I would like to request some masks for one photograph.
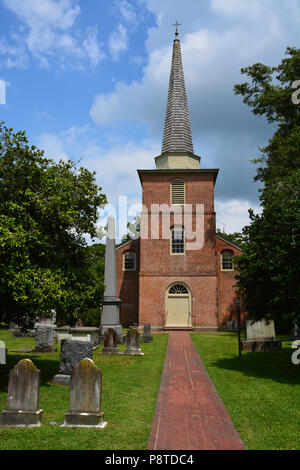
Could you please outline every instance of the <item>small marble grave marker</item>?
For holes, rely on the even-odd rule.
[[[4,341],[0,340],[0,365],[5,365],[7,360],[7,350]]]
[[[138,331],[134,328],[130,328],[127,333],[126,338],[126,348],[124,352],[125,355],[137,355],[142,356],[145,354],[141,352],[140,345],[140,335]]]
[[[145,324],[143,330],[143,334],[141,338],[141,342],[144,343],[148,343],[153,342],[153,337],[151,333],[151,325],[149,324]]]
[[[58,374],[53,377],[52,383],[62,385],[69,385],[72,370],[82,359],[87,358],[92,359],[93,351],[91,342],[86,341],[68,340],[61,340],[61,344],[60,361],[59,370]]]
[[[71,373],[70,394],[70,409],[64,416],[64,423],[61,427],[95,427],[104,428],[108,424],[104,422],[104,414],[101,410],[101,400],[102,374],[101,370],[97,367],[91,359],[85,358],[75,367],[73,369]]]
[[[104,332],[104,345],[101,354],[119,354],[119,351],[117,345],[118,339],[116,330],[112,328],[110,328]]]
[[[20,426],[27,427],[40,426],[41,423],[42,411],[38,409],[39,401],[40,377],[40,372],[32,362],[30,359],[23,359],[16,364],[9,374],[9,380],[6,410],[0,414],[0,426]]]

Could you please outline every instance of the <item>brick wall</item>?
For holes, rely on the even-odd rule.
[[[183,282],[189,287],[192,297],[193,326],[201,328],[217,328],[217,279],[215,222],[214,201],[214,186],[215,178],[213,173],[186,173],[182,172],[174,174],[152,173],[142,175],[143,204],[147,209],[148,213],[147,217],[142,217],[142,224],[148,220],[148,240],[141,239],[140,250],[140,284],[139,319],[140,323],[150,323],[155,327],[163,327],[165,323],[165,305],[167,288],[174,282]],[[204,204],[204,245],[202,249],[187,251],[185,255],[170,255],[170,240],[162,240],[162,231],[160,227],[160,239],[156,240],[151,239],[151,204],[170,204],[170,183],[175,178],[183,178],[186,183],[186,204],[191,204],[194,212],[197,204]],[[174,216],[170,217],[170,228],[174,222]],[[194,220],[193,231],[196,227]],[[162,214],[159,221],[162,222]]]
[[[214,204],[214,189],[215,177],[213,173],[187,173],[183,170],[181,174],[151,173],[142,174],[143,204],[147,208],[148,212],[146,219],[142,217],[141,224],[148,220],[148,239],[133,240],[117,248],[116,252],[118,296],[122,299],[120,319],[121,324],[125,327],[137,322],[141,325],[145,323],[150,323],[153,329],[161,329],[165,326],[166,303],[166,295],[171,283],[184,283],[189,289],[191,295],[192,311],[192,324],[195,329],[215,329],[225,325],[228,320],[236,321],[236,307],[234,302],[236,294],[234,271],[222,271],[220,256],[223,250],[232,250],[234,256],[241,254],[241,250],[216,236]],[[170,240],[163,240],[161,227],[158,240],[151,239],[151,204],[170,204],[170,182],[175,178],[183,178],[186,182],[186,204],[192,204],[194,210],[196,204],[204,204],[204,247],[200,250],[188,250],[185,255],[170,255]],[[133,272],[123,271],[123,254],[127,251],[136,252],[137,270]],[[241,307],[242,319],[247,315]],[[173,215],[170,220],[170,228],[174,222]]]
[[[237,321],[237,309],[234,301],[237,297],[237,290],[235,277],[238,271],[222,271],[221,266],[221,253],[226,250],[231,250],[235,256],[241,255],[242,251],[238,248],[227,242],[217,237],[216,236],[217,245],[216,243],[217,252],[218,274],[218,314],[220,326],[226,326],[226,321]],[[244,321],[248,314],[243,310],[243,305],[241,305],[241,320]]]
[[[134,323],[138,323],[139,299],[139,250],[140,240],[132,240],[116,249],[116,261],[117,283],[117,295],[122,301],[120,311],[120,322],[123,327],[131,326]],[[128,251],[136,253],[136,271],[123,271],[123,254]]]

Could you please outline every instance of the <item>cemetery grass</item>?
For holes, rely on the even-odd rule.
[[[64,414],[69,408],[69,387],[51,384],[50,382],[59,369],[59,346],[56,345],[58,352],[50,354],[39,354],[12,352],[11,349],[34,348],[34,338],[14,338],[6,329],[0,329],[0,339],[5,341],[8,352],[6,366],[0,366],[0,412],[6,408],[8,377],[9,371],[20,359],[30,358],[40,371],[41,377],[40,397],[39,408],[43,410],[42,425],[37,428],[0,428],[0,450],[138,450],[147,449],[150,435],[168,340],[168,334],[153,334],[154,339],[153,343],[142,343],[141,348],[145,355],[140,357],[101,355],[102,346],[93,352],[93,359],[95,363],[102,371],[102,409],[107,426],[103,429],[83,428],[60,428],[64,420]],[[120,351],[124,350],[125,346],[119,346]],[[49,422],[57,422],[53,427]]]
[[[300,444],[300,366],[292,365],[291,356],[294,351],[290,348],[292,343],[288,338],[278,337],[282,342],[283,350],[274,352],[262,352],[252,353],[242,352],[242,357],[238,358],[238,348],[237,335],[233,333],[203,334],[191,334],[192,340],[217,391],[229,413],[238,432],[249,450],[300,450]]]

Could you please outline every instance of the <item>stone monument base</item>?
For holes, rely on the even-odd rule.
[[[271,351],[281,351],[282,349],[282,342],[279,340],[264,340],[258,339],[260,340],[242,340],[241,342],[242,350],[248,352],[252,352]]]
[[[153,337],[151,336],[142,336],[141,339],[141,343],[152,343],[153,341]]]
[[[57,352],[57,348],[51,347],[44,347],[40,348],[34,348],[36,349],[29,351],[32,353],[42,353],[40,354],[47,353],[55,353]]]
[[[70,385],[70,375],[62,374],[58,374],[54,376],[51,382],[52,383],[58,385]]]
[[[31,411],[5,410],[0,415],[0,427],[12,427],[16,426],[23,427],[37,427],[41,425],[41,421],[43,409],[35,412]]]
[[[67,412],[64,416],[64,424],[60,427],[94,427],[103,428],[108,424],[104,420],[104,412],[96,413],[85,413],[71,412]]]
[[[141,349],[137,349],[135,350],[124,350],[123,354],[125,355],[134,356],[144,356],[144,353],[141,352]]]
[[[106,348],[104,346],[101,352],[101,354],[104,354],[119,355],[120,353],[118,349],[119,348]]]
[[[126,336],[126,334],[123,334],[123,329],[121,325],[106,325],[100,327],[100,333],[99,340],[100,344],[103,344],[104,342],[104,334],[109,328],[113,328],[116,332],[117,336],[117,344],[122,345],[124,344]]]

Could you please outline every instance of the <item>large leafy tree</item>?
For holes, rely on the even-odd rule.
[[[95,174],[82,167],[78,169],[73,161],[62,161],[58,163],[44,157],[42,151],[33,146],[29,146],[25,132],[14,132],[0,123],[0,292],[1,316],[21,323],[26,315],[32,322],[38,315],[48,316],[54,310],[72,323],[83,309],[84,310],[95,297],[97,288],[90,253],[86,248],[85,234],[89,234],[92,238],[96,236],[95,225],[98,217],[97,208],[106,203],[106,198],[95,182]]]
[[[255,180],[261,181],[260,198],[263,213],[257,214],[250,210],[251,224],[244,228],[243,234],[246,242],[243,255],[238,259],[238,284],[244,292],[247,308],[251,316],[258,319],[264,317],[278,319],[286,318],[300,323],[300,158],[300,107],[292,98],[295,91],[294,84],[300,77],[300,49],[287,47],[286,56],[277,67],[270,67],[259,63],[241,70],[246,75],[250,81],[235,86],[235,93],[243,96],[244,102],[251,107],[255,115],[266,116],[269,123],[276,125],[275,131],[267,146],[261,149],[261,157],[253,162],[259,164]]]

